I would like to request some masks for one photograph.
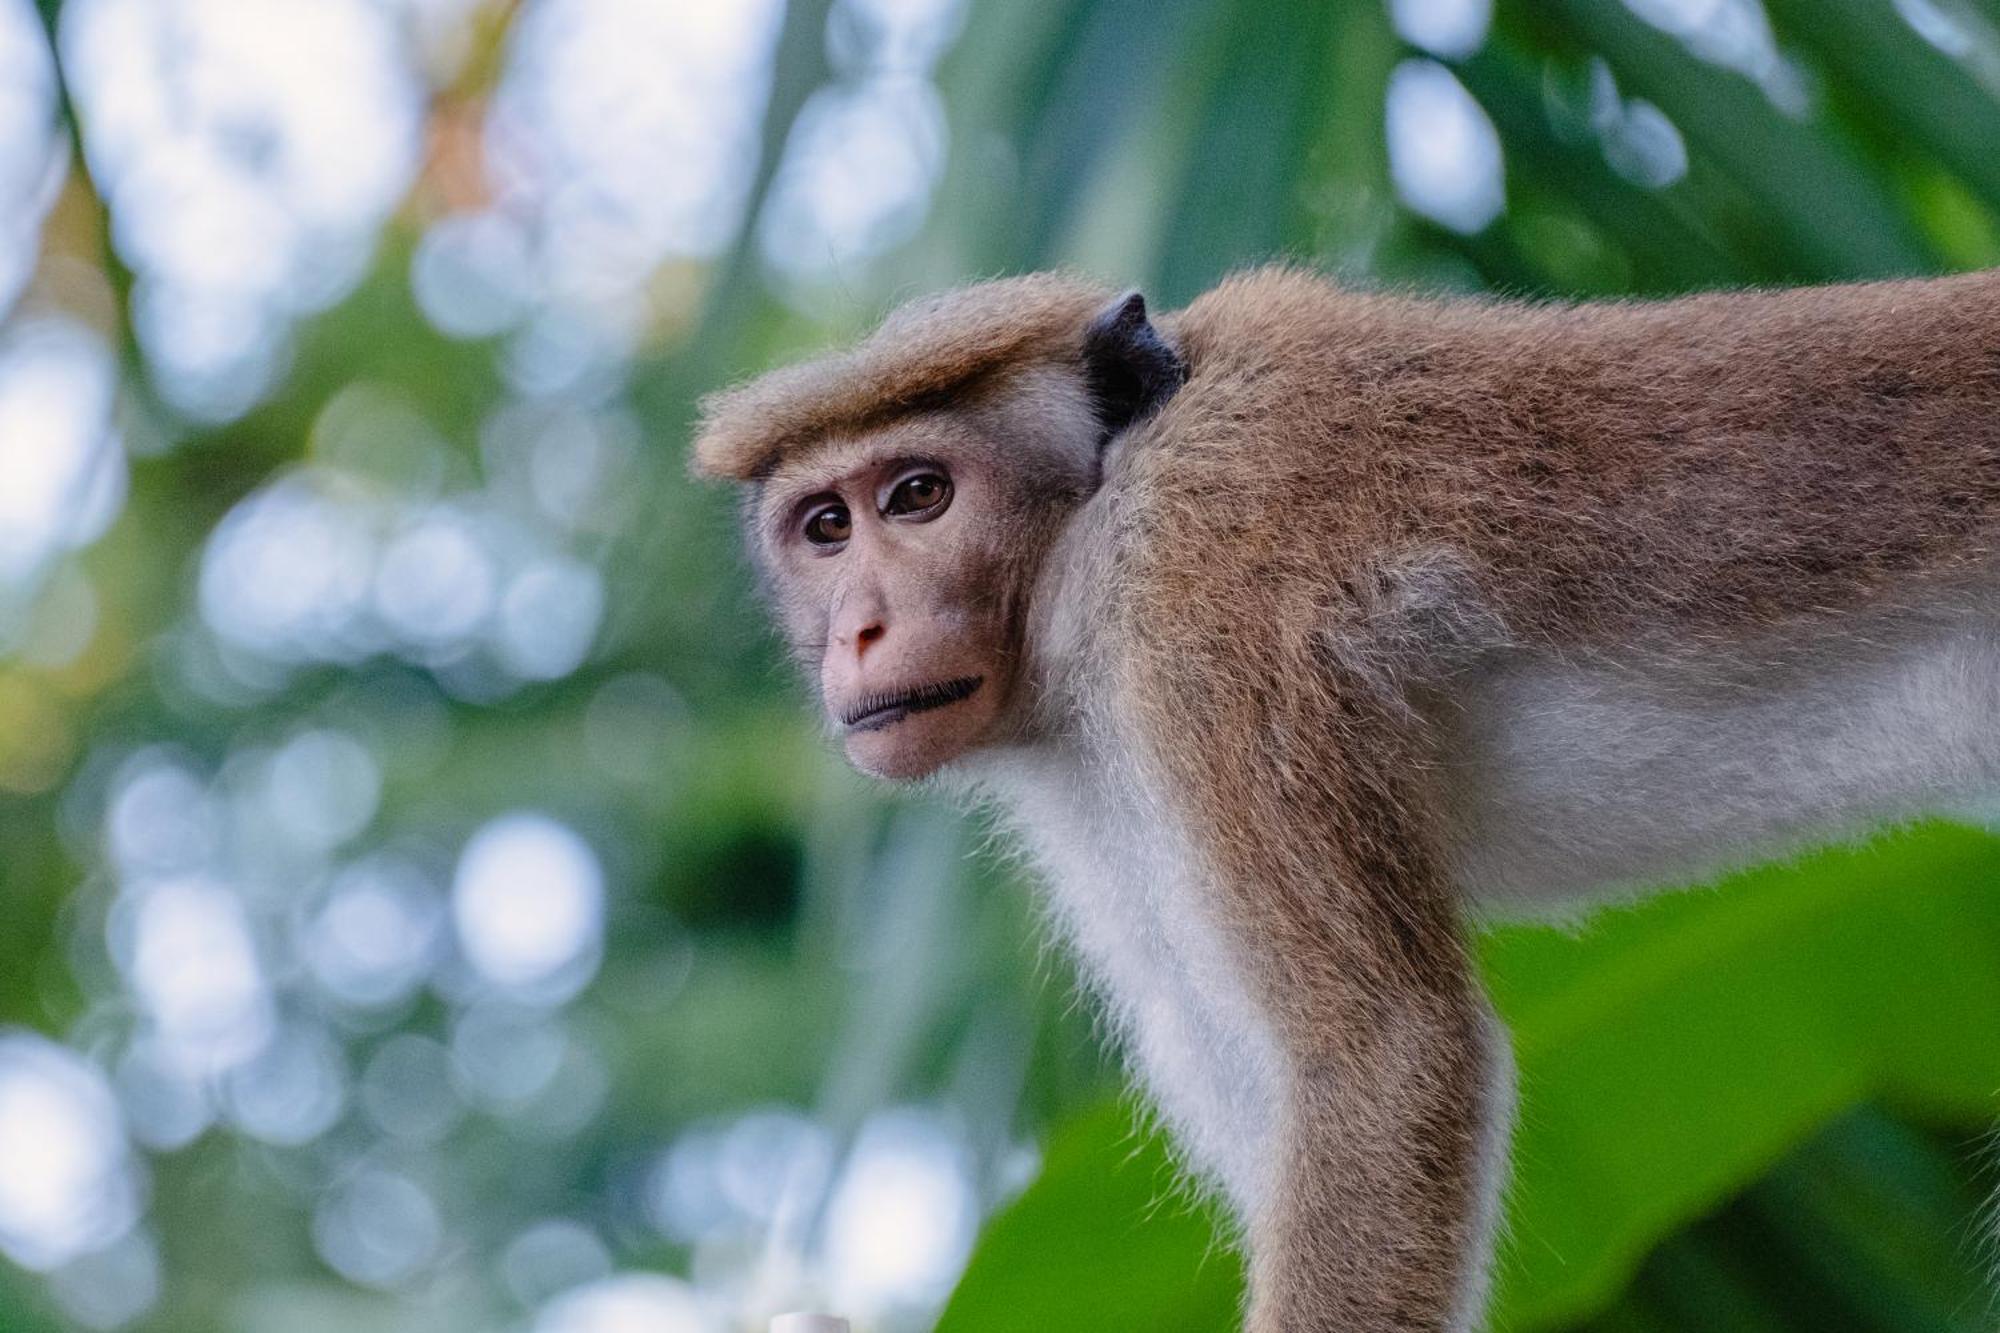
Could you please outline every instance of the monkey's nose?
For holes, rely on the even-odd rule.
[[[832,642],[842,650],[851,649],[856,660],[863,658],[871,647],[883,639],[886,633],[886,624],[881,617],[867,617],[845,624],[837,624],[832,635]]]

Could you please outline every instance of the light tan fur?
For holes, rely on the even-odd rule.
[[[707,472],[756,481],[766,520],[776,496],[888,453],[935,456],[986,480],[989,503],[965,508],[945,559],[890,526],[837,577],[875,587],[891,577],[952,585],[949,611],[925,604],[903,664],[921,668],[948,623],[978,622],[1007,686],[978,725],[941,722],[907,743],[904,768],[964,775],[1014,809],[1074,918],[1089,916],[1094,884],[1116,885],[1119,856],[1077,844],[1146,828],[1192,896],[1160,917],[1161,893],[1127,885],[1132,929],[1082,922],[1079,943],[1128,1000],[1157,1083],[1200,1079],[1204,1044],[1226,1045],[1245,1082],[1273,1084],[1268,1171],[1247,1160],[1208,1163],[1244,1216],[1256,1330],[1468,1329],[1478,1319],[1510,1092],[1505,1043],[1472,974],[1460,928],[1476,822],[1463,777],[1471,707],[1516,672],[1589,680],[1650,664],[1698,683],[1769,657],[1803,678],[1910,616],[1982,673],[1999,660],[1990,609],[1975,617],[2000,531],[2000,274],[1634,304],[1543,306],[1353,294],[1295,269],[1236,277],[1157,326],[1186,362],[1186,384],[1111,440],[1103,460],[1083,392],[1084,327],[1110,294],[1085,282],[1043,277],[970,287],[891,320],[859,349],[713,399],[695,457]],[[804,657],[825,653],[827,577],[794,562],[782,525],[763,520],[758,555]],[[1856,816],[1799,788],[1784,827],[1831,834]],[[1195,1120],[1238,1115],[1240,1087],[1167,1088]],[[1989,724],[1968,742],[1952,791],[2000,771]],[[1937,795],[1916,771],[1906,806]],[[1059,781],[1084,795],[1036,802]]]

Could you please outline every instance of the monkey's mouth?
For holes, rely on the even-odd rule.
[[[967,699],[983,685],[983,677],[963,677],[948,681],[866,696],[842,715],[843,727],[850,732],[869,732],[887,728],[914,714],[943,708]]]

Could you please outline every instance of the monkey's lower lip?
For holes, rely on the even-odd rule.
[[[843,726],[850,732],[867,732],[886,728],[914,714],[946,707],[970,697],[983,683],[983,677],[965,677],[943,682],[868,696],[842,715]]]

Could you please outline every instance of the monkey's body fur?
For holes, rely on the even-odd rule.
[[[1055,908],[1128,1035],[1135,1060],[1197,1170],[1219,1183],[1246,1226],[1256,1330],[1468,1329],[1478,1322],[1512,1097],[1506,1044],[1481,996],[1459,933],[1465,908],[1542,910],[1664,883],[1993,793],[2000,784],[2000,274],[1811,291],[1716,295],[1648,305],[1540,307],[1355,295],[1293,270],[1236,278],[1158,325],[1185,360],[1185,385],[1111,441],[1096,488],[1057,502],[1027,576],[1022,717],[944,771],[1004,808],[1050,880]],[[1043,416],[1074,410],[1033,374],[1076,353],[1070,328],[1104,293],[1054,283],[997,321],[1037,325],[1000,364],[907,378],[928,393],[874,399],[876,417],[778,412],[788,443],[991,393],[1029,394]],[[781,446],[739,438],[741,462]],[[897,362],[890,325],[872,353]]]

